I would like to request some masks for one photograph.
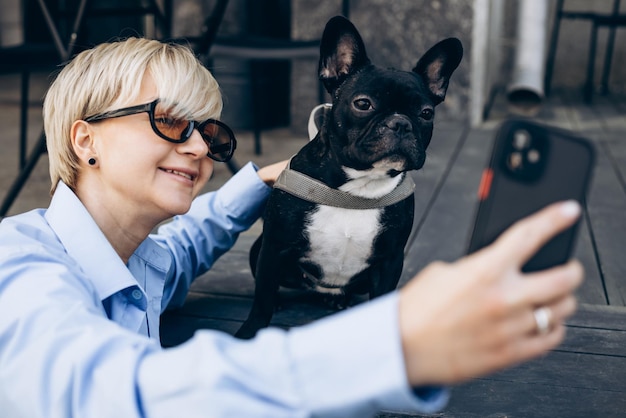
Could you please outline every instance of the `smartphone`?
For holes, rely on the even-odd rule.
[[[506,229],[519,219],[531,214],[553,202],[574,199],[583,205],[590,181],[595,159],[594,146],[590,141],[567,131],[527,120],[510,119],[504,122],[498,129],[489,162],[483,173],[478,193],[478,205],[468,250],[468,254],[490,244]],[[579,221],[573,226],[556,236],[535,254],[521,270],[527,272],[541,270],[564,263],[569,259],[574,247]]]

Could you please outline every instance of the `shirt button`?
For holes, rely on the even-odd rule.
[[[138,289],[134,289],[131,294],[134,299],[136,300],[140,300],[142,297],[142,292]]]

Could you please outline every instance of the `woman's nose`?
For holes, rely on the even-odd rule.
[[[181,152],[191,154],[199,158],[207,157],[209,150],[208,144],[205,142],[200,133],[197,129],[193,129],[192,133],[188,140],[180,144],[178,148]]]

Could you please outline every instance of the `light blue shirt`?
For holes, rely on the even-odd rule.
[[[433,412],[445,406],[449,391],[435,388],[412,391],[405,375],[397,319],[397,294],[392,294],[309,325],[287,331],[271,328],[263,331],[252,341],[240,341],[222,332],[199,330],[191,340],[177,347],[164,349],[159,345],[159,316],[166,308],[182,304],[193,279],[208,270],[217,258],[231,247],[239,234],[258,219],[270,190],[258,177],[252,164],[247,165],[217,192],[197,197],[187,215],[177,217],[143,242],[125,266],[77,197],[65,184],[60,183],[47,210],[40,209],[5,219],[0,223],[0,415],[4,417],[238,417],[365,417],[382,410]]]

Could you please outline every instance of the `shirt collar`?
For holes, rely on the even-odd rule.
[[[78,263],[97,289],[101,301],[121,290],[133,286],[139,286],[136,279],[115,251],[82,203],[69,187],[60,181],[45,216],[50,226],[63,244],[68,254]],[[169,257],[163,255],[166,251],[153,241],[149,239],[142,243],[134,254],[163,270],[167,271]]]

